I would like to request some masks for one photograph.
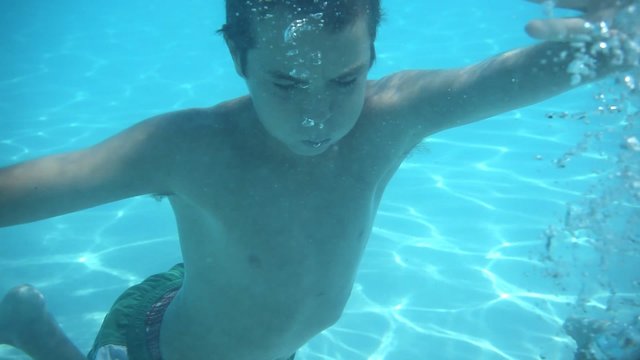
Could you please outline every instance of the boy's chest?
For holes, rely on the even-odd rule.
[[[217,240],[223,239],[239,249],[239,254],[248,258],[269,256],[279,263],[284,263],[277,257],[284,256],[304,262],[339,261],[341,256],[358,259],[367,241],[378,204],[389,176],[379,169],[365,164],[331,163],[318,164],[314,167],[259,163],[238,163],[230,162],[224,167],[224,171],[206,176],[205,171],[192,173],[186,195],[189,204],[181,209],[190,216],[209,217],[216,225],[209,226]],[[209,227],[207,220],[192,222],[188,220],[184,224],[198,224],[204,228],[197,232],[205,232],[204,227]],[[293,266],[306,266],[301,263],[289,262]],[[345,258],[344,262],[352,262]]]
[[[235,169],[228,171],[211,195],[211,209],[223,223],[234,224],[243,223],[272,238],[303,238],[311,240],[315,238],[354,238],[371,222],[382,189],[376,176],[356,170],[355,166],[350,169],[341,165],[321,164],[316,168],[254,166],[249,169]]]
[[[188,266],[192,284],[204,284],[198,291],[200,297],[209,301],[221,301],[211,294],[242,292],[245,304],[218,304],[221,308],[232,307],[255,308],[256,302],[280,319],[289,317],[311,329],[322,330],[339,316],[351,290],[357,268],[369,237],[377,208],[385,186],[396,168],[391,166],[381,167],[361,157],[359,161],[346,160],[342,162],[316,163],[312,167],[269,163],[265,161],[231,161],[214,164],[199,163],[186,172],[180,192],[172,201],[179,227],[184,261]],[[280,326],[289,326],[279,321]]]

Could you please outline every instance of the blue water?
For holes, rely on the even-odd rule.
[[[610,105],[624,105],[619,90],[605,80],[536,105],[438,134],[424,142],[404,163],[385,193],[352,296],[341,320],[301,349],[297,359],[400,360],[435,359],[571,359],[576,344],[561,328],[566,317],[576,315],[623,321],[640,313],[638,221],[637,175],[638,153],[620,146],[626,139],[639,133],[632,125],[634,106],[617,111]],[[223,21],[223,1],[126,1],[90,2],[75,0],[44,1],[25,0],[0,4],[0,165],[4,166],[41,156],[89,146],[147,117],[176,109],[207,106],[246,93],[243,82],[236,75],[222,40],[214,34]],[[140,197],[38,222],[0,229],[0,294],[21,282],[39,286],[63,328],[81,349],[88,350],[108,308],[125,288],[180,261],[176,229],[168,203]],[[379,58],[370,78],[409,68],[437,68],[469,65],[501,51],[533,43],[521,29],[529,18],[543,15],[540,7],[524,1],[498,0],[483,2],[460,0],[445,1],[383,1],[386,13],[377,44]],[[0,346],[0,359],[23,359],[19,352]],[[625,166],[633,174],[624,178]]]

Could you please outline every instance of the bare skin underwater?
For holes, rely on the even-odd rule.
[[[33,358],[45,360],[78,360],[87,358],[70,342],[52,315],[47,311],[44,296],[36,289],[29,285],[21,285],[10,290],[0,302],[0,344],[7,344],[20,349]]]
[[[527,28],[529,34],[546,42],[500,54],[481,63],[458,69],[402,71],[377,80],[368,80],[374,42],[366,15],[352,18],[352,24],[336,31],[322,30],[315,12],[299,17],[294,10],[279,9],[253,22],[259,37],[244,56],[238,44],[226,38],[237,72],[246,81],[250,95],[218,104],[211,108],[180,111],[148,119],[93,147],[68,154],[53,155],[0,169],[0,226],[9,226],[51,217],[134,196],[149,194],[167,195],[176,215],[184,263],[184,284],[165,310],[156,339],[164,359],[284,360],[338,320],[347,302],[384,188],[411,149],[429,135],[546,99],[575,87],[566,71],[573,48],[566,42],[585,35],[585,21],[597,23],[630,2],[613,0],[556,0],[556,5],[581,12],[579,18],[533,21]],[[85,359],[47,310],[42,294],[30,285],[13,288],[0,303],[0,342],[20,349],[36,360]],[[585,81],[597,80],[625,66],[605,60]]]

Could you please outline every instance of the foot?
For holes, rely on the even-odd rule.
[[[31,285],[21,285],[9,291],[0,302],[0,344],[7,344],[19,348],[35,360],[63,359],[68,360],[86,360],[85,356],[80,352],[66,336],[53,317],[46,309],[43,295]]]
[[[43,336],[47,330],[51,328],[50,324],[51,318],[46,309],[43,295],[31,285],[21,285],[10,290],[0,302],[0,344],[7,344],[16,347],[21,348],[29,342],[35,336]]]

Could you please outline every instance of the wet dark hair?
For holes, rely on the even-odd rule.
[[[282,10],[300,17],[312,16],[322,12],[323,26],[330,31],[338,32],[355,23],[356,20],[362,16],[366,16],[368,29],[371,41],[371,65],[375,62],[376,55],[374,42],[377,35],[377,31],[381,18],[380,0],[225,0],[226,6],[226,24],[217,32],[224,36],[225,40],[233,45],[238,50],[242,72],[245,73],[247,57],[247,51],[256,46],[255,35],[255,20],[266,18],[276,10]]]

